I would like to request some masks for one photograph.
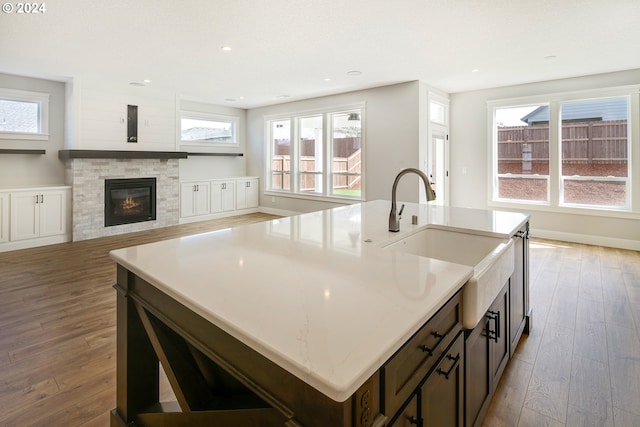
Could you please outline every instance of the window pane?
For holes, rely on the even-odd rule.
[[[446,124],[446,116],[445,118],[446,109],[445,105],[432,101],[430,104],[430,120],[435,123],[442,124]]]
[[[235,143],[234,126],[233,122],[202,119],[182,118],[181,119],[181,141],[202,141],[220,143]]]
[[[323,169],[323,116],[318,116],[306,117],[299,120],[300,143],[299,147],[300,153],[300,161],[299,166],[300,176],[300,180],[299,184],[301,192],[306,192],[323,193],[323,177],[322,173]]]
[[[607,98],[561,103],[560,107],[562,124],[562,203],[607,206],[627,206],[628,151],[627,121],[628,115],[628,98]]]
[[[7,132],[36,133],[40,133],[39,107],[39,103],[35,102],[6,100],[0,99],[0,131]]]
[[[508,199],[534,201],[546,201],[548,192],[548,177],[540,176],[532,176],[526,177],[514,175],[507,175],[498,177],[499,189],[499,199]]]
[[[361,172],[362,162],[361,129],[360,111],[356,110],[351,112],[332,114],[332,187],[332,194],[340,196],[359,198],[361,197]]]
[[[531,106],[497,108],[495,112],[497,144],[498,198],[505,199],[539,201],[548,201],[549,157],[549,105],[533,105]]]
[[[291,190],[291,143],[290,139],[291,135],[290,119],[277,121],[271,122],[271,144],[272,150],[271,161],[272,165],[271,180],[271,188],[275,190]]]

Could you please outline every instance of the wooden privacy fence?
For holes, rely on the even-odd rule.
[[[562,155],[563,163],[626,163],[628,159],[627,120],[616,120],[614,121],[595,121],[562,123]],[[539,125],[525,126],[503,127],[498,128],[498,162],[518,162],[522,161],[543,162],[549,162],[549,124],[540,124]]]
[[[360,189],[361,179],[361,150],[359,149],[349,157],[334,157],[333,162],[333,170],[334,176],[333,189]],[[291,160],[289,155],[281,155],[272,157],[272,187],[275,189],[290,190],[290,182]],[[307,156],[300,157],[300,191],[316,191],[316,184],[316,161],[315,157]]]

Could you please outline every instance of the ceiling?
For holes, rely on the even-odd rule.
[[[37,14],[0,13],[0,71],[62,80],[70,78],[124,85],[149,79],[148,87],[175,92],[185,97],[225,105],[248,108],[418,79],[448,93],[640,68],[640,0],[298,0],[62,0],[46,3],[46,12]]]

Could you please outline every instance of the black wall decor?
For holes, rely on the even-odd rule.
[[[138,106],[134,105],[127,105],[127,142],[132,143],[138,143]]]

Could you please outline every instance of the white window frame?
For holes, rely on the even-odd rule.
[[[521,209],[627,218],[638,218],[640,211],[640,144],[640,85],[626,86],[574,92],[567,92],[536,96],[487,101],[488,180],[488,206]],[[560,110],[560,105],[564,102],[613,97],[628,97],[628,138],[627,155],[628,167],[626,205],[621,207],[572,204],[562,202],[563,181],[561,156],[562,150],[562,140]],[[499,199],[497,191],[497,137],[495,119],[495,110],[499,108],[523,106],[535,104],[549,104],[549,154],[550,158],[549,171],[549,198],[548,202]]]
[[[46,93],[0,88],[0,99],[12,101],[34,103],[38,104],[38,132],[10,132],[0,131],[0,139],[41,140],[49,140],[49,101],[50,95]]]
[[[230,116],[200,111],[186,110],[180,110],[180,116],[178,122],[178,139],[181,146],[217,147],[240,147],[239,134],[239,124],[240,118],[237,116]],[[229,123],[232,125],[232,141],[228,142],[215,142],[203,140],[182,140],[182,119],[187,119],[204,120]]]
[[[305,199],[350,202],[357,202],[365,200],[365,167],[364,163],[365,139],[365,103],[359,103],[336,107],[311,110],[298,111],[290,113],[265,116],[264,121],[265,138],[267,149],[265,155],[265,195],[282,196]],[[337,195],[333,193],[333,180],[334,172],[332,166],[333,152],[332,117],[336,114],[351,112],[357,109],[360,116],[361,128],[360,132],[362,156],[361,179],[361,189],[359,197]],[[300,158],[299,133],[299,127],[300,119],[319,115],[323,115],[323,161],[322,170],[316,173],[323,175],[323,191],[318,193],[304,192],[300,191],[300,179],[299,162]],[[271,137],[271,122],[289,120],[291,132],[290,162],[291,166],[290,174],[291,178],[290,190],[272,189],[272,169],[273,141]]]

